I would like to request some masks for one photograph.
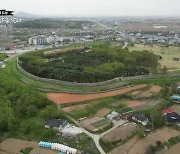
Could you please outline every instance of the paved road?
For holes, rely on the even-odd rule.
[[[82,133],[83,132],[87,135],[92,138],[97,148],[101,154],[106,154],[99,143],[100,138],[101,138],[107,134],[111,132],[120,126],[128,122],[127,120],[114,121],[113,124],[114,122],[114,126],[110,129],[103,133],[99,134],[95,134],[91,133],[83,128],[81,126],[80,123],[73,118],[67,114],[66,114],[68,117],[69,118],[80,127],[81,127]]]
[[[107,134],[111,132],[115,129],[124,124],[128,122],[129,121],[121,120],[120,121],[115,123],[115,126],[103,133],[99,134],[94,134],[89,132],[83,128],[82,129],[83,132],[93,139],[97,148],[100,152],[102,154],[106,154],[99,143],[100,138],[101,138]]]

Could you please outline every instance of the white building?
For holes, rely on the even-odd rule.
[[[30,45],[43,45],[47,42],[47,38],[46,37],[42,35],[37,35],[39,36],[35,36],[28,39],[30,40],[28,41]]]

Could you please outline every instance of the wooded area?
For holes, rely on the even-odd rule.
[[[122,49],[119,47],[112,47],[109,42],[101,43],[93,44],[91,48],[82,50],[63,52],[65,53],[50,54],[46,54],[42,51],[32,52],[22,56],[18,59],[22,62],[22,68],[34,75],[41,77],[73,82],[85,83],[98,82],[109,80],[118,77],[132,76],[141,75],[145,75],[156,71],[158,67],[158,57],[154,53],[147,51],[137,51],[129,52],[128,49]]]
[[[55,134],[53,130],[46,130],[44,127],[44,121],[49,118],[63,118],[65,117],[63,111],[58,110],[55,104],[51,103],[46,97],[37,90],[21,83],[20,83],[12,78],[14,77],[9,76],[9,74],[4,72],[0,70],[0,122],[0,134],[7,133],[7,131],[10,136],[15,135],[20,137],[23,135],[28,136],[28,138],[32,138],[47,139],[54,137]],[[4,135],[0,135],[0,141],[2,136]],[[13,134],[10,133],[12,132]]]
[[[59,20],[47,19],[35,19],[37,20],[30,21],[26,21],[19,23],[14,24],[14,27],[19,28],[33,28],[37,29],[50,28],[64,28],[64,27],[68,28],[81,29],[83,28],[83,24],[91,24],[91,22],[85,21],[63,21]]]

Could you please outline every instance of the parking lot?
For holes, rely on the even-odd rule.
[[[79,127],[74,126],[74,125],[69,124],[67,125],[62,129],[61,128],[61,133],[62,131],[63,135],[67,135],[68,137],[68,135],[73,136],[77,135],[81,133],[82,133],[82,129]]]

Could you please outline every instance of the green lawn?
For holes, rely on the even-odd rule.
[[[172,46],[168,47],[152,47],[148,45],[144,45],[146,46],[139,44],[137,44],[133,47],[129,47],[129,50],[132,51],[139,50],[137,51],[148,50],[154,52],[154,53],[162,56],[162,61],[161,59],[160,63],[162,66],[166,66],[170,69],[180,69],[180,63],[174,61],[173,58],[173,57],[180,58],[180,47],[176,47]]]

